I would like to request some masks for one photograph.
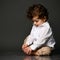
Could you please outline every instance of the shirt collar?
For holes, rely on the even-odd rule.
[[[40,25],[41,27],[45,25],[47,22],[48,21],[44,22],[44,23]]]

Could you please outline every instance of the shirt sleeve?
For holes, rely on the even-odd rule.
[[[47,41],[50,36],[51,36],[52,32],[48,27],[42,27],[40,31],[39,30],[39,34],[37,38],[31,46],[30,46],[32,50],[35,50],[40,47]]]
[[[26,44],[28,45],[32,44],[33,40],[33,35],[34,27],[33,25],[30,33],[28,37],[27,38]]]
[[[32,44],[33,40],[32,36],[30,34],[27,38],[26,44],[28,45]]]

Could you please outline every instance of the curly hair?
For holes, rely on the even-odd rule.
[[[38,16],[39,19],[41,19],[45,17],[46,17],[46,21],[48,18],[48,11],[47,10],[43,5],[39,4],[35,4],[35,5],[29,7],[27,12],[27,16],[30,20],[31,19],[35,16]]]

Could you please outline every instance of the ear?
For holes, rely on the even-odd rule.
[[[46,16],[44,16],[44,23],[46,20]]]

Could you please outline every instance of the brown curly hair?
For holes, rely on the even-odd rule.
[[[48,13],[47,10],[43,5],[39,4],[34,4],[34,5],[29,7],[27,12],[27,16],[30,20],[31,19],[35,16],[38,16],[39,19],[45,18],[45,16],[47,21],[48,17]]]

